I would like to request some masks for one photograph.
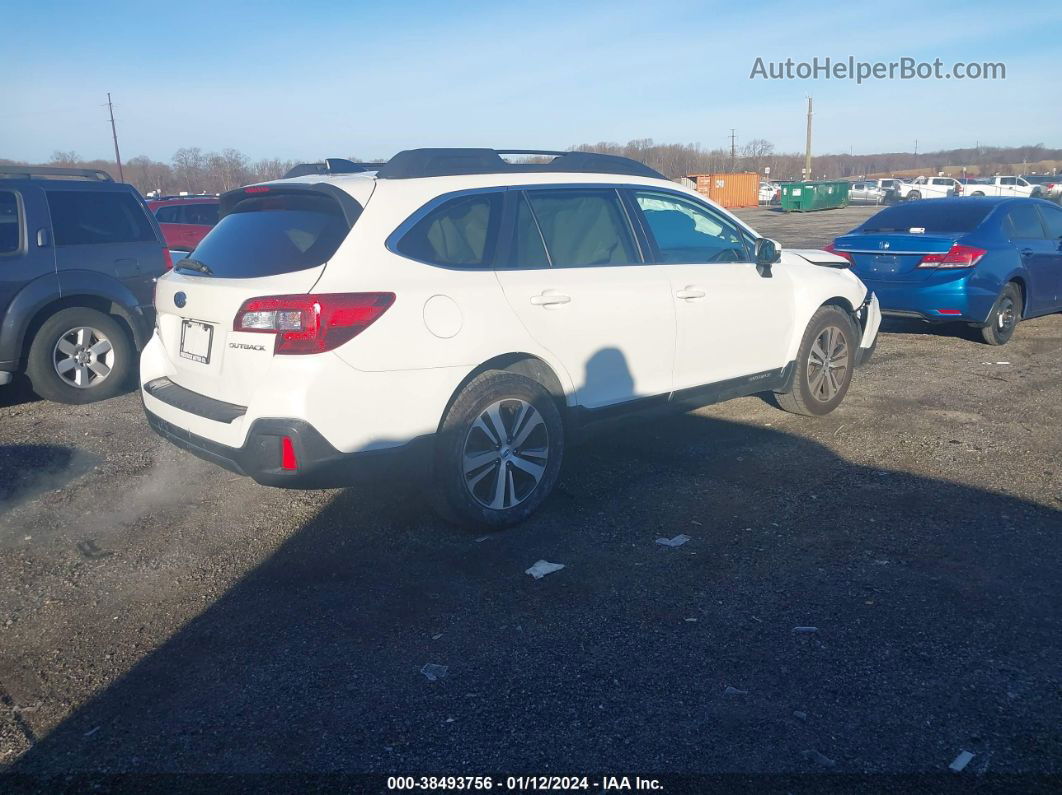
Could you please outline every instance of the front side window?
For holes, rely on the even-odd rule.
[[[743,236],[737,228],[694,202],[667,193],[637,192],[635,196],[657,245],[661,262],[669,264],[689,264],[750,261]]]
[[[1058,240],[1062,239],[1062,209],[1052,206],[1038,206],[1040,212],[1047,232],[1048,239],[1053,240]]]
[[[1008,214],[1008,228],[1009,236],[1012,240],[1019,239],[1043,239],[1044,231],[1039,218],[1036,207],[1032,203],[1018,205],[1011,208]]]
[[[486,267],[491,261],[500,210],[501,192],[492,192],[457,197],[444,202],[419,220],[398,242],[396,248],[400,254],[427,263],[450,267]]]
[[[528,191],[526,195],[529,205],[539,229],[552,267],[558,268],[631,265],[640,263],[627,218],[616,192],[610,189],[544,189]]]
[[[17,252],[21,246],[21,226],[18,202],[15,193],[8,191],[0,191],[0,255]]]
[[[79,191],[48,190],[47,195],[56,246],[75,245],[108,244],[156,241],[155,234],[140,204],[129,193],[112,191]]]

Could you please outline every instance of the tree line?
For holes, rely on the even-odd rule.
[[[196,147],[179,149],[168,163],[140,155],[123,163],[124,179],[143,194],[218,193],[251,183],[280,178],[294,165],[294,161],[275,159],[253,160],[234,148],[212,153]],[[933,174],[948,168],[966,168],[971,176],[1013,172],[1018,165],[1052,163],[1055,171],[1062,160],[1062,149],[1050,149],[1037,144],[1017,147],[977,147],[925,153],[827,154],[814,156],[812,170],[814,179],[858,178],[868,175],[901,174],[913,172]],[[777,153],[772,143],[764,139],[753,139],[732,151],[724,149],[705,149],[697,144],[659,144],[650,139],[637,139],[624,144],[605,142],[575,146],[571,149],[619,155],[639,160],[673,179],[688,175],[751,170],[763,175],[768,167],[771,180],[800,179],[804,165],[803,153]],[[55,152],[45,165],[101,169],[118,178],[116,163],[110,160],[86,160],[74,152]],[[0,160],[0,164],[25,165],[24,161]]]

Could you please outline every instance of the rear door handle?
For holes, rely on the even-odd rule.
[[[1026,248],[1021,250],[1022,257],[1029,257],[1033,255],[1034,251],[1030,248]]]
[[[571,301],[570,296],[556,293],[545,293],[530,297],[530,304],[538,306],[547,306],[567,304]]]
[[[693,300],[706,297],[706,291],[700,288],[689,286],[677,291],[675,294],[677,298],[684,300]]]

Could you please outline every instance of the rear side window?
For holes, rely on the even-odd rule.
[[[266,196],[250,197],[239,201],[200,242],[190,256],[209,269],[209,275],[225,278],[249,278],[276,275],[319,266],[331,258],[347,234],[350,228],[337,201],[328,196],[311,193],[286,193],[273,192]]]
[[[541,232],[528,204],[526,197],[520,194],[518,199],[518,203],[513,234],[512,265],[516,267],[529,268],[541,268],[550,266],[542,238]]]
[[[169,205],[160,207],[155,212],[156,219],[160,223],[182,223],[184,207],[180,205]]]
[[[1048,239],[1055,240],[1062,239],[1062,209],[1051,206],[1038,206],[1047,232]]]
[[[49,190],[47,194],[56,246],[77,245],[108,244],[157,241],[155,234],[140,203],[129,193],[112,191],[69,191]]]
[[[214,226],[218,220],[218,205],[204,203],[202,204],[191,204],[185,206],[184,223],[196,225]]]
[[[0,191],[0,255],[17,252],[21,246],[21,226],[18,202],[15,193],[8,191]]]
[[[531,190],[527,195],[553,267],[582,267],[639,264],[628,222],[614,190]]]
[[[749,261],[749,257],[742,235],[735,227],[693,202],[666,193],[638,192],[634,195],[657,245],[661,262],[669,264],[688,264]]]
[[[484,267],[491,262],[500,208],[501,192],[492,192],[458,197],[446,201],[419,220],[397,243],[397,251],[407,257],[432,264],[450,267]]]
[[[896,205],[880,212],[866,221],[860,231],[865,233],[872,232],[905,232],[917,228],[924,229],[925,233],[970,232],[977,228],[994,206],[968,201],[964,199],[960,202],[939,202],[928,203],[924,206]]]
[[[1043,239],[1044,233],[1037,210],[1033,204],[1019,204],[1009,209],[1007,226],[1008,236],[1012,239]]]

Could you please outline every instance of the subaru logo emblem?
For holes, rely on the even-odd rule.
[[[187,300],[187,295],[183,292],[178,292],[173,295],[173,300],[176,307],[181,308],[185,307]]]
[[[880,247],[883,249],[889,249],[891,244],[887,241],[883,241],[885,242],[881,242]]]

